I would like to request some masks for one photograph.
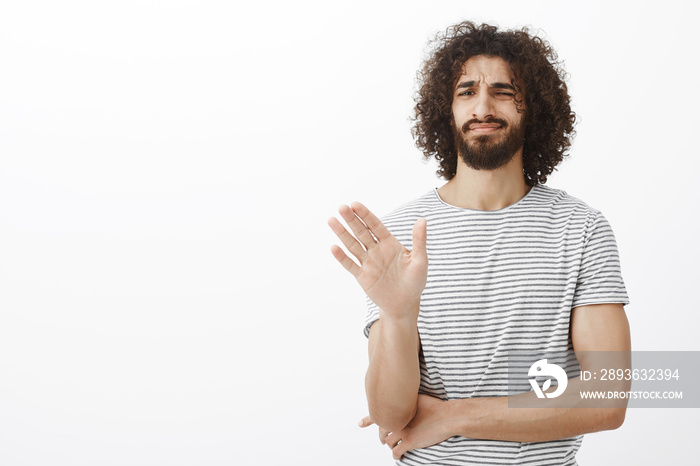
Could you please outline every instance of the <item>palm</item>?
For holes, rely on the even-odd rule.
[[[377,243],[377,246],[370,249],[361,265],[361,270],[356,279],[370,299],[382,309],[388,309],[402,301],[407,303],[418,302],[426,283],[427,275],[427,260],[417,257],[402,245],[392,235],[390,239]]]
[[[347,248],[360,261],[360,267],[338,247],[332,248],[333,255],[347,270],[353,274],[365,292],[375,304],[385,311],[398,316],[402,309],[409,307],[416,307],[420,300],[420,296],[426,284],[428,263],[425,247],[426,228],[424,220],[417,220],[413,233],[414,251],[408,251],[367,208],[358,203],[351,209],[346,206],[341,207],[340,213],[356,235],[352,235],[335,219],[330,219],[329,225]]]

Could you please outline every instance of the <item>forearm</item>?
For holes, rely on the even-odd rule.
[[[415,319],[397,320],[384,316],[371,327],[369,355],[369,365],[365,380],[367,399],[371,418],[379,425],[390,431],[400,431],[415,415],[420,380],[419,353],[419,336]]]
[[[515,401],[510,397],[455,400],[452,408],[455,435],[459,435],[474,438],[532,442],[554,440],[592,432],[615,429],[621,425],[624,420],[627,403],[626,399],[601,400],[583,399],[579,392],[608,391],[625,392],[630,389],[630,382],[625,380],[593,380],[583,381],[578,377],[568,381],[568,386],[562,395],[555,398],[537,399],[534,391],[518,395],[517,406],[539,406],[535,408],[509,408],[509,401]],[[572,313],[571,329],[573,345],[582,370],[600,373],[603,368],[629,369],[631,365],[630,352],[631,347],[629,326],[622,304],[601,304],[577,307]]]
[[[537,399],[533,391],[516,396],[520,399],[518,405],[523,406],[523,402],[532,400],[531,405],[543,404],[547,407],[529,408],[513,408],[508,406],[513,397],[476,398],[449,401],[445,411],[450,414],[447,422],[451,423],[455,435],[473,438],[525,442],[550,441],[593,432],[616,429],[623,423],[627,403],[622,400],[610,403],[605,407],[585,407],[585,400],[577,401],[573,398],[578,395],[582,386],[580,378],[569,380],[568,392],[574,396],[554,399]],[[589,384],[585,389],[591,389]]]

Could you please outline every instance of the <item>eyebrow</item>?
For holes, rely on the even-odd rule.
[[[494,83],[489,84],[490,89],[491,88],[503,89],[507,89],[515,91],[514,86],[508,83],[499,82]],[[468,88],[477,85],[476,81],[466,81],[459,83],[456,87],[456,89]]]

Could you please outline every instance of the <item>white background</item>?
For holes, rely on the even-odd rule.
[[[360,287],[333,259],[328,248],[335,240],[325,223],[341,203],[360,200],[381,215],[443,183],[434,176],[435,163],[424,163],[409,134],[416,75],[429,37],[460,20],[490,21],[505,27],[531,26],[553,44],[570,75],[570,92],[580,121],[571,155],[549,182],[603,211],[615,229],[631,303],[628,308],[635,350],[699,350],[697,288],[698,116],[696,16],[687,2],[467,2],[260,2],[254,6],[222,1],[2,1],[0,14],[0,465],[182,465],[391,464],[389,450],[377,443],[375,429],[360,430],[355,424],[366,412],[363,387],[367,343],[361,332],[366,308]],[[696,459],[696,433],[700,410],[629,409],[626,423],[618,431],[588,435],[578,456],[580,464],[688,464]]]

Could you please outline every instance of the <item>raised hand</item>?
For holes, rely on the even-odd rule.
[[[426,284],[427,279],[428,261],[426,249],[427,223],[423,218],[417,220],[413,228],[413,250],[409,251],[396,239],[373,213],[362,204],[355,202],[350,206],[344,205],[339,208],[339,213],[356,236],[349,233],[336,218],[329,218],[328,224],[348,250],[358,261],[359,265],[344,253],[340,246],[334,245],[330,249],[333,255],[356,279],[370,299],[389,317],[403,319],[408,317],[417,318],[421,294]],[[407,315],[408,310],[414,315]]]

